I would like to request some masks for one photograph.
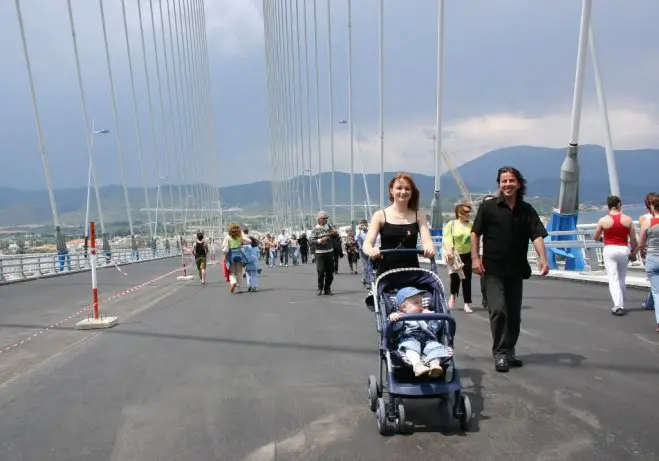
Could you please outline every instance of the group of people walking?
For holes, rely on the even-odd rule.
[[[497,171],[498,194],[486,197],[480,205],[472,222],[472,203],[459,203],[454,210],[455,218],[445,224],[443,230],[443,255],[450,277],[449,309],[455,309],[461,287],[465,313],[473,312],[471,282],[473,273],[480,275],[483,307],[488,309],[492,338],[492,351],[495,369],[500,372],[524,365],[516,354],[516,345],[520,335],[523,283],[532,273],[527,254],[530,241],[538,255],[538,275],[545,276],[549,271],[544,241],[548,234],[534,207],[524,200],[527,182],[517,168],[503,167]],[[262,242],[256,242],[237,224],[230,225],[222,246],[231,292],[239,288],[239,280],[246,275],[251,292],[256,287],[257,273],[252,263],[264,256],[267,265],[273,268],[279,255],[280,265],[287,266],[289,254],[296,266],[298,253],[303,263],[307,263],[309,256],[316,265],[318,295],[332,295],[332,284],[338,269],[338,260],[347,254],[351,274],[356,274],[360,259],[364,267],[372,263],[378,275],[390,270],[405,267],[419,267],[419,260],[415,252],[383,254],[382,249],[416,249],[420,239],[423,256],[434,259],[436,251],[425,213],[420,207],[420,193],[412,178],[401,172],[389,181],[389,206],[376,212],[369,223],[362,219],[356,232],[349,230],[344,243],[326,213],[321,211],[309,237],[304,234],[287,236],[284,230],[276,239],[268,233]],[[646,305],[657,304],[659,293],[659,194],[649,194],[645,202],[649,212],[641,221],[641,234],[637,241],[632,220],[621,212],[621,201],[617,196],[608,199],[609,214],[598,223],[595,238],[604,237],[604,261],[611,280],[611,293],[614,300],[613,313],[617,315],[624,311],[624,276],[628,264],[639,252],[644,261],[652,286]],[[203,251],[203,235],[199,233],[194,252],[198,260]],[[201,279],[205,283],[204,264],[198,262]],[[245,248],[254,248],[254,258],[246,257]],[[362,283],[370,286],[365,269]],[[659,314],[656,327],[659,333]]]
[[[471,271],[482,276],[481,284],[484,301],[490,313],[490,322],[493,341],[492,350],[496,371],[505,372],[511,367],[521,367],[523,363],[516,355],[515,349],[520,333],[523,280],[530,278],[532,272],[527,257],[528,246],[531,241],[538,255],[538,273],[544,276],[549,272],[543,240],[548,234],[535,209],[523,200],[527,183],[518,169],[506,167],[498,169],[496,181],[499,187],[499,194],[480,204],[473,225],[469,221],[472,205],[464,203],[455,207],[455,218],[444,226],[444,251],[451,278],[450,308],[454,308],[462,284],[466,312],[471,312]],[[420,239],[423,255],[427,258],[434,258],[436,251],[425,214],[419,207],[420,193],[412,178],[402,172],[389,181],[389,198],[391,205],[374,213],[370,225],[361,222],[355,244],[364,262],[368,257],[374,262],[378,275],[396,268],[419,267],[419,260],[415,252],[383,254],[382,250],[395,249],[416,249]],[[318,295],[326,293],[326,285],[332,281],[332,262],[327,215],[321,212],[311,239],[317,246]]]
[[[647,212],[639,218],[640,230],[638,239],[633,219],[622,212],[623,204],[619,196],[610,196],[607,200],[608,214],[599,220],[593,238],[595,240],[602,240],[604,244],[603,255],[605,270],[608,277],[610,294],[613,302],[611,314],[619,316],[625,315],[626,279],[629,263],[637,260],[639,255],[644,262],[645,272],[650,282],[650,289],[643,306],[647,309],[655,309],[656,330],[659,334],[659,312],[655,307],[659,301],[659,193],[652,192],[647,194],[644,201]]]

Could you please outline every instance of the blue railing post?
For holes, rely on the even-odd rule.
[[[561,214],[555,209],[551,219],[547,226],[547,231],[573,231],[574,233],[567,235],[549,235],[545,240],[554,241],[574,241],[578,240],[577,229],[578,213],[566,214]],[[582,248],[567,247],[569,248],[547,248],[546,252],[548,264],[550,269],[557,269],[556,256],[563,256],[565,259],[565,270],[570,271],[583,271],[586,267]]]
[[[436,253],[437,254],[436,259],[441,260],[442,258],[442,228],[436,229],[431,228],[430,231],[431,236],[435,245]]]

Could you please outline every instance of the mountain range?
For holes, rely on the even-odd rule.
[[[527,180],[528,196],[555,198],[558,192],[560,167],[565,157],[565,149],[525,146],[514,146],[491,151],[459,167],[459,172],[469,192],[486,192],[496,189],[496,171],[502,166],[513,166],[519,169]],[[659,149],[641,149],[637,150],[617,150],[615,155],[622,198],[627,203],[641,203],[646,192],[658,188],[654,167],[659,164]],[[52,219],[47,191],[29,191],[0,187],[0,226],[46,223]],[[580,199],[582,203],[603,204],[609,192],[608,175],[604,149],[600,146],[584,145],[579,149],[579,161],[581,173]],[[272,186],[270,180],[255,183],[223,187],[219,190],[224,208],[239,207],[247,211],[269,211],[272,206]],[[61,223],[79,224],[84,220],[86,188],[56,189],[55,194]],[[105,222],[127,221],[122,187],[113,185],[100,188]],[[411,173],[420,189],[424,206],[428,205],[433,196],[434,178],[431,174]],[[322,185],[324,207],[331,202],[331,172],[312,177],[313,208],[317,208],[317,190],[315,184],[319,177]],[[339,205],[349,203],[349,173],[335,172],[336,201]],[[129,188],[129,197],[136,221],[146,220],[146,214],[138,212],[146,203],[142,188]],[[441,176],[442,197],[458,197],[460,192],[451,173],[447,172]],[[371,200],[374,204],[379,201],[379,174],[367,174],[366,179]],[[363,176],[355,176],[355,202],[362,204],[366,199]],[[156,188],[148,190],[151,208],[156,204]],[[308,195],[309,177],[302,177],[299,181]],[[163,196],[166,206],[170,206],[169,189],[165,187]],[[95,198],[92,193],[92,213],[96,215]],[[387,182],[395,172],[386,172]],[[411,164],[410,171],[416,170]],[[179,195],[175,189],[175,199]]]

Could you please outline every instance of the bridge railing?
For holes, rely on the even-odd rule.
[[[68,273],[90,270],[91,258],[83,252],[71,252],[67,254],[48,253],[38,254],[6,255],[0,255],[0,284],[13,281],[35,279],[48,276],[55,276]],[[108,254],[98,251],[97,262],[97,267],[103,267],[126,264],[149,260],[166,258],[180,255],[180,251],[175,248],[168,249],[160,248],[155,250],[151,249],[142,249],[134,251],[130,249],[114,249]]]
[[[581,249],[586,265],[585,271],[596,271],[604,269],[603,251],[604,245],[602,242],[593,240],[594,226],[592,229],[586,228],[581,228],[574,231],[553,231],[549,232],[549,236],[576,236],[576,240],[545,240],[545,246],[548,250],[553,248],[557,249],[576,248]],[[441,258],[442,250],[442,235],[433,235],[433,240],[436,247],[437,253]],[[538,259],[534,246],[530,243],[528,249],[527,257],[530,262],[535,263]],[[644,269],[644,265],[640,259],[630,263],[630,268],[638,270]],[[561,264],[560,257],[556,257],[559,261],[559,268]]]

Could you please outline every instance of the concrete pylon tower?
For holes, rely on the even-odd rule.
[[[580,171],[578,161],[578,142],[582,108],[584,80],[592,4],[592,0],[583,0],[578,49],[570,135],[566,157],[561,167],[560,176],[560,187],[556,207],[553,212],[551,221],[548,226],[550,231],[576,231],[577,227],[579,204],[579,187]],[[565,270],[584,270],[585,263],[581,249],[566,247],[559,252],[565,257]],[[558,252],[549,249],[547,255],[550,268],[557,269],[555,257]],[[568,241],[577,239],[577,234],[552,236],[550,240]]]

